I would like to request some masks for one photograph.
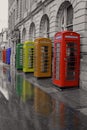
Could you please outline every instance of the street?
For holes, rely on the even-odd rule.
[[[16,71],[15,69],[11,69],[9,66],[2,63],[0,63],[0,130],[51,130],[86,130],[87,128],[87,100],[86,91],[77,88],[75,89],[71,89],[60,91],[52,85],[51,80],[50,78],[46,79],[37,79],[33,77],[33,73],[28,74],[30,73],[24,74],[24,73],[20,71]]]

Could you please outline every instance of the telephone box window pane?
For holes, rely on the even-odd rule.
[[[76,78],[75,74],[76,76],[76,71],[77,57],[77,51],[78,47],[76,43],[72,42],[68,42],[66,45],[66,79],[69,80],[75,80],[75,76]]]
[[[33,48],[29,48],[29,68],[33,68],[33,53],[34,49]]]
[[[48,72],[49,63],[47,62],[49,62],[48,57],[48,46],[42,46],[41,49],[41,72]]]
[[[57,43],[56,46],[56,80],[59,80],[60,79],[59,75],[60,77],[60,72],[59,74],[60,70],[60,43]]]

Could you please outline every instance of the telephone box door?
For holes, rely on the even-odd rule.
[[[78,74],[79,61],[78,58],[79,60],[78,55],[79,57],[78,53],[79,49],[78,51],[78,44],[77,43],[73,41],[74,42],[66,41],[66,54],[64,62],[65,60],[65,77],[66,81],[68,81],[73,80],[71,81],[76,80],[77,80]]]
[[[61,46],[60,42],[59,42],[55,44],[54,47],[54,58],[55,56],[54,61],[54,78],[57,80],[61,79],[60,78],[60,66],[61,68],[60,63],[60,46]]]

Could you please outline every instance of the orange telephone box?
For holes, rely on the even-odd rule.
[[[60,88],[69,87],[77,87],[79,84],[79,78],[80,62],[80,35],[75,32],[67,31],[63,31],[65,32],[60,32],[55,34],[54,45],[54,53],[53,70],[53,84],[54,84],[60,87]]]
[[[38,38],[35,40],[34,49],[34,76],[39,78],[42,77],[51,77],[51,61],[52,47],[52,43],[50,39],[48,38]]]

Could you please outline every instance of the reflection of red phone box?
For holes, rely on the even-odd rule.
[[[66,31],[62,32],[56,33],[54,41],[54,54],[53,71],[53,84],[57,85],[58,86],[63,88],[64,87],[77,87],[79,84],[79,78],[80,62],[80,35],[74,32],[69,31]]]
[[[6,62],[6,49],[2,50],[2,60],[5,64]]]

